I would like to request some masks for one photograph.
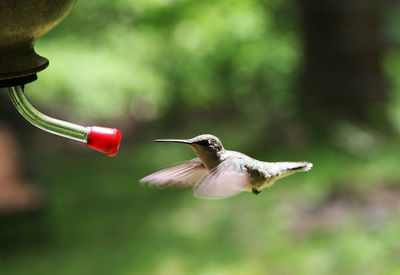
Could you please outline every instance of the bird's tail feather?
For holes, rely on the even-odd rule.
[[[313,164],[308,162],[286,162],[287,166],[287,170],[290,171],[309,171],[313,166]]]
[[[278,178],[282,178],[293,174],[297,172],[305,171],[309,171],[313,166],[313,164],[308,162],[276,162],[278,163],[274,163],[279,171],[279,175]]]

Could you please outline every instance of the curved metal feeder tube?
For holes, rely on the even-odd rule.
[[[111,128],[95,126],[87,127],[56,119],[43,114],[34,108],[27,99],[22,86],[8,87],[9,95],[16,109],[21,113],[23,117],[36,127],[53,134],[85,143],[92,148],[114,157],[117,153],[120,145],[121,134],[119,130],[115,128]]]

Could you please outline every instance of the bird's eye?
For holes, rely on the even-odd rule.
[[[210,144],[209,140],[202,140],[196,143],[200,145],[203,146],[209,146]]]

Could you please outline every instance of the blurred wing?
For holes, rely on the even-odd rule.
[[[193,191],[195,196],[199,198],[208,199],[220,199],[230,197],[235,195],[243,191],[247,190],[250,183],[250,178],[244,170],[240,165],[238,161],[234,161],[235,159],[229,159],[224,161],[219,165],[215,168],[210,171],[195,184]]]
[[[198,181],[208,173],[201,161],[197,158],[196,158],[189,161],[157,171],[141,179],[140,182],[147,184],[151,186],[162,187],[167,187],[171,186],[180,187],[187,187],[195,185]]]

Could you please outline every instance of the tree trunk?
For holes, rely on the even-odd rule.
[[[326,124],[330,120],[342,119],[347,120],[357,120],[368,121],[373,113],[383,107],[387,101],[388,87],[382,66],[382,58],[384,51],[384,45],[381,18],[385,5],[383,1],[356,0],[352,1],[344,0],[300,0],[300,5],[302,12],[302,23],[303,29],[305,61],[302,79],[302,91],[300,97],[302,115],[303,114],[317,124]],[[384,112],[380,111],[380,115],[384,115]]]

